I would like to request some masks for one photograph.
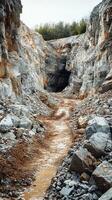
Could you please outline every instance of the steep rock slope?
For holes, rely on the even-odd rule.
[[[111,0],[102,1],[98,6],[96,6],[91,14],[86,33],[79,36],[75,36],[68,38],[46,42],[43,39],[39,34],[31,31],[24,24],[20,23],[20,14],[22,11],[21,1],[11,0],[1,2],[0,9],[1,7],[1,18],[0,22],[1,30],[1,57],[0,78],[1,76],[0,95],[2,98],[9,97],[14,100],[15,99],[20,101],[27,102],[25,98],[28,94],[34,103],[35,96],[36,94],[36,100],[39,95],[38,91],[44,92],[43,88],[47,89],[48,91],[59,92],[65,88],[64,92],[67,94],[79,94],[81,98],[86,97],[89,93],[93,93],[101,87],[100,91],[106,91],[112,87],[111,83],[112,67],[112,54],[111,50],[112,42],[112,24],[111,20],[112,16],[112,4]],[[39,101],[38,105],[42,103]],[[30,100],[27,101],[31,104]]]
[[[75,36],[68,38],[61,39],[49,42],[61,56],[66,56],[66,70],[70,71],[71,75],[69,81],[69,87],[67,87],[65,91],[70,94],[71,92],[74,93],[79,92],[79,93],[82,98],[86,96],[87,96],[88,93],[94,93],[94,92],[99,90],[101,86],[103,91],[106,91],[112,88],[112,82],[111,78],[112,72],[112,20],[112,1],[110,0],[105,0],[107,1],[103,1],[99,5],[95,7],[91,14],[88,24],[86,33],[79,36]]]
[[[46,48],[46,44],[41,35],[32,31],[22,23],[20,21],[20,14],[22,10],[21,0],[6,0],[0,2],[0,95],[1,99],[5,100],[10,99],[12,103],[16,104],[17,103],[26,105],[31,112],[35,111],[38,114],[43,112],[44,114],[50,112],[49,108],[42,103],[39,98],[39,92],[43,92],[44,79],[45,57],[44,48]]]
[[[10,196],[15,194],[10,193],[10,185],[14,186],[16,182],[18,185],[18,176],[21,177],[19,181],[20,185],[26,185],[31,184],[31,180],[28,180],[28,176],[27,172],[29,165],[24,169],[25,175],[22,170],[23,162],[25,167],[26,161],[33,158],[35,150],[35,145],[37,149],[38,143],[36,139],[34,148],[32,144],[34,136],[44,138],[43,134],[44,130],[43,124],[39,123],[37,119],[37,115],[47,115],[51,113],[51,109],[45,104],[54,103],[54,99],[42,88],[46,88],[47,90],[56,92],[61,91],[65,88],[64,93],[69,95],[74,93],[79,95],[83,98],[88,94],[97,91],[104,91],[111,89],[112,61],[111,49],[112,41],[112,0],[105,0],[94,9],[91,15],[88,25],[87,32],[83,35],[47,42],[45,42],[39,34],[33,32],[20,21],[20,14],[22,11],[21,1],[17,0],[6,0],[0,2],[0,84],[0,161],[0,175],[1,189],[0,191]],[[104,106],[97,99],[97,103],[93,98],[93,111],[96,110],[96,114],[100,114],[99,108]],[[110,109],[110,110],[106,109],[106,115],[111,112],[111,100],[109,95],[110,104],[105,106]],[[75,124],[76,114],[74,114],[72,124],[75,130]],[[85,115],[85,107],[86,103],[84,101],[84,107],[80,109]],[[81,185],[80,191],[82,192],[82,190],[85,185]],[[88,107],[89,112],[91,111],[90,107]],[[96,103],[98,107],[95,107]],[[80,112],[76,110],[78,114]],[[56,189],[56,195],[58,194]]]
[[[7,0],[3,1],[0,1],[0,152],[5,152],[22,139],[32,137],[39,133],[43,133],[44,131],[43,125],[37,120],[36,116],[41,115],[48,115],[52,113],[52,109],[50,108],[55,102],[54,98],[50,97],[48,93],[44,91],[45,63],[46,53],[48,48],[46,44],[41,35],[32,31],[20,21],[20,13],[22,12],[22,8],[21,1],[17,0]]]
[[[22,10],[21,0],[1,0],[0,3],[0,197],[6,197],[10,195],[13,187],[14,180],[17,179],[26,183],[28,179],[28,175],[29,165],[26,164],[29,159],[32,159],[35,153],[38,149],[40,144],[39,144],[38,140],[42,140],[45,136],[45,128],[42,122],[38,119],[38,115],[48,115],[52,113],[52,109],[47,105],[50,104],[50,106],[55,103],[54,98],[50,97],[48,93],[44,91],[45,64],[45,60],[47,48],[46,43],[43,39],[41,35],[32,31],[20,21],[20,14]],[[27,177],[24,175],[27,174]]]

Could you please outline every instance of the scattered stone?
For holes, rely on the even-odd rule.
[[[25,132],[25,129],[23,128],[19,128],[15,130],[15,134],[17,139],[21,138],[22,137],[24,132]]]
[[[29,114],[28,108],[24,105],[14,104],[13,104],[8,107],[11,109],[12,113],[19,117],[24,116],[28,116]]]
[[[77,135],[84,135],[85,133],[85,129],[81,128],[83,129],[77,129],[74,133],[74,137]]]
[[[112,188],[111,188],[98,199],[100,200],[112,200]]]
[[[31,129],[28,133],[29,136],[32,137],[35,135],[35,131],[34,133]]]
[[[105,151],[109,153],[110,152],[112,151],[112,140],[108,140],[105,150]]]
[[[16,115],[10,114],[12,115],[8,115],[10,116],[13,123],[14,128],[15,127],[19,127],[20,121],[20,120]]]
[[[74,189],[74,187],[70,187],[66,186],[65,188],[64,186],[60,192],[60,194],[66,197],[69,196]]]
[[[93,195],[89,193],[87,194],[83,194],[82,198],[81,196],[82,200],[93,200]]]
[[[103,93],[108,91],[108,90],[112,89],[112,80],[105,80],[105,81],[102,85],[102,91]]]
[[[86,148],[80,147],[74,154],[71,162],[70,169],[71,171],[75,171],[81,173],[86,172],[90,171],[89,172],[93,170],[94,168],[94,163],[96,160]]]
[[[78,183],[76,181],[72,180],[66,180],[64,183],[67,185],[71,186],[69,187],[76,186],[77,186]]]
[[[107,161],[103,161],[95,170],[93,173],[93,176],[95,180],[97,185],[98,185],[99,189],[103,190],[104,191],[108,190],[111,186],[112,188],[112,163],[110,163]]]
[[[12,114],[8,114],[6,117],[1,120],[0,125],[0,131],[5,133],[6,132],[11,131],[9,130],[13,127],[18,127],[20,122],[20,119],[16,116]]]
[[[98,189],[96,185],[92,185],[88,190],[88,192],[94,192]]]
[[[6,117],[1,120],[0,125],[0,130],[2,133],[6,133],[6,132],[10,131],[13,126],[13,122],[11,117],[12,116],[8,115]]]
[[[88,152],[89,150],[92,154],[93,155],[96,157],[100,157],[101,155],[105,155],[106,151],[106,148],[110,140],[110,138],[108,134],[102,132],[98,132],[96,133],[90,137],[91,138],[87,141],[86,142],[84,145],[84,147],[88,149]]]
[[[9,133],[5,133],[2,137],[4,139],[5,139],[9,140],[14,141],[16,138],[15,134],[12,132],[7,132]]]
[[[93,193],[93,200],[98,200],[100,198],[96,195],[98,194]]]
[[[82,181],[89,181],[90,177],[88,174],[84,172],[84,173],[81,174],[80,179]]]
[[[112,98],[108,99],[108,104],[111,108],[112,104]]]
[[[94,133],[101,132],[105,133],[109,135],[110,133],[110,128],[108,122],[104,119],[106,118],[96,116],[94,118],[93,116],[93,120],[92,118],[88,123],[88,125],[86,129],[86,138],[89,139]]]
[[[22,117],[24,118],[21,118],[20,123],[20,127],[22,128],[31,129],[32,125],[32,121],[26,117]]]
[[[80,128],[83,129],[81,128],[86,128],[88,120],[88,117],[86,116],[81,116],[80,118],[79,116],[78,123],[79,128]]]

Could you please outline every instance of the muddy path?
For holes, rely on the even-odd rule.
[[[70,110],[71,110],[73,105],[76,104],[76,100],[64,99],[63,99],[59,106],[57,110],[52,117],[47,118],[43,117],[40,117],[39,120],[40,120],[45,124],[47,132],[47,136],[48,144],[47,142],[48,147],[47,148],[43,148],[41,154],[42,154],[40,158],[34,158],[33,161],[32,165],[37,166],[36,178],[34,182],[31,187],[27,188],[25,192],[24,193],[24,199],[27,200],[42,200],[44,197],[46,191],[50,184],[52,179],[55,175],[59,166],[61,163],[64,157],[66,156],[69,149],[72,145],[73,141],[72,134],[69,126]]]

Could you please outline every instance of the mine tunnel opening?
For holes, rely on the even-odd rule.
[[[60,92],[62,91],[68,86],[69,82],[69,78],[71,73],[65,69],[57,72],[56,72],[55,76],[54,74],[50,74],[49,77],[48,85],[47,85],[46,89],[50,92]]]
[[[51,72],[47,74],[47,84],[45,84],[44,89],[45,89],[49,92],[61,92],[69,85],[69,81],[71,73],[71,72],[66,69],[66,59],[67,58],[63,57],[59,60],[58,59],[58,63],[56,68],[55,71]]]

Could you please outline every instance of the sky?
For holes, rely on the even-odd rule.
[[[100,2],[102,1],[100,0],[21,0],[22,2],[23,8],[23,12],[21,16],[21,20],[28,26],[31,28],[33,28],[37,25],[43,24],[46,23],[55,23],[60,21],[69,22],[78,21],[82,18],[84,17],[88,17],[93,8]]]

